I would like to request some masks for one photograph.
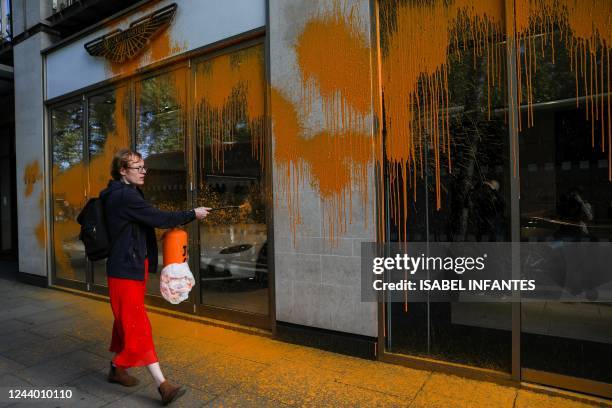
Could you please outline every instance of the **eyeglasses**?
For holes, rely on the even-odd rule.
[[[138,170],[139,173],[146,173],[148,169],[144,166],[132,167],[127,166],[129,167],[125,167],[129,169],[134,169]]]

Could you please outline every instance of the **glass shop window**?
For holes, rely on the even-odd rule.
[[[63,279],[81,282],[85,282],[87,263],[83,244],[79,239],[80,226],[76,221],[77,216],[85,204],[86,176],[83,154],[84,147],[83,118],[83,108],[81,102],[75,102],[54,108],[51,113],[52,173],[53,238],[54,258],[54,268],[56,277]]]
[[[130,101],[128,87],[124,86],[95,95],[88,98],[88,171],[90,196],[98,196],[100,191],[106,187],[108,182],[111,178],[110,173],[110,164],[114,155],[119,149],[129,147],[130,143],[129,130],[129,119]],[[93,261],[93,284],[103,285],[107,284],[105,265],[107,260]]]
[[[197,198],[198,204],[222,209],[214,212],[199,225],[201,298],[204,304],[260,314],[268,314],[267,228],[265,198],[265,180],[261,162],[263,152],[261,148],[264,132],[264,50],[262,44],[199,62],[195,66],[195,78],[196,140]]]
[[[612,275],[602,275],[587,266],[590,256],[596,256],[592,244],[612,240],[612,184],[610,180],[610,79],[609,50],[606,58],[599,42],[588,51],[567,32],[567,27],[532,24],[530,28],[533,35],[522,37],[520,58],[522,82],[521,131],[519,136],[520,178],[520,234],[522,242],[553,242],[560,251],[565,242],[584,242],[584,257],[581,268],[553,268],[549,273],[551,290],[564,291],[585,297],[590,302],[562,302],[553,300],[523,303],[521,325],[522,365],[527,368],[610,383],[612,379],[608,356],[612,354],[612,307],[607,303],[597,301]],[[595,15],[590,25],[597,26]]]
[[[380,2],[385,154],[390,242],[475,242],[508,241],[510,236],[509,202],[510,176],[505,35],[504,0],[490,1],[486,10],[462,6],[460,2],[403,0]],[[508,372],[511,366],[511,304],[471,302],[461,294],[456,302],[411,302],[408,295],[403,303],[387,303],[386,312],[387,349],[392,352],[424,356]]]
[[[147,170],[146,182],[143,188],[146,198],[155,207],[168,211],[177,211],[191,208],[187,200],[188,182],[185,132],[187,127],[185,109],[187,85],[187,73],[185,69],[178,69],[137,82],[135,87],[136,95],[136,150],[142,154]],[[159,295],[159,273],[148,276],[147,289],[149,294]],[[165,230],[156,230],[159,248],[158,271],[163,267],[162,243],[161,237]]]

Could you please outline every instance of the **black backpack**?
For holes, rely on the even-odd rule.
[[[84,244],[87,258],[92,261],[102,260],[108,257],[114,243],[110,238],[107,230],[102,198],[91,198],[77,217],[77,221],[81,226],[79,238]]]

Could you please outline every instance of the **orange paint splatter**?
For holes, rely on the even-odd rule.
[[[384,121],[386,128],[385,153],[388,161],[387,168],[391,180],[404,180],[395,193],[403,198],[391,200],[394,219],[407,219],[409,204],[410,175],[419,172],[422,177],[424,164],[423,150],[431,146],[434,154],[436,197],[437,209],[441,208],[441,191],[440,180],[443,154],[446,153],[447,167],[452,171],[450,156],[451,136],[449,126],[449,109],[452,105],[449,93],[449,70],[450,58],[453,54],[459,57],[468,50],[478,57],[487,56],[486,82],[489,116],[491,88],[502,81],[497,65],[501,64],[501,51],[495,44],[502,40],[504,13],[503,2],[487,0],[423,1],[398,4],[389,1],[381,10],[381,17],[388,22],[381,34],[385,41],[382,65],[382,83],[385,105]],[[399,209],[396,204],[402,202],[403,206]],[[384,203],[379,202],[380,207],[384,209]]]
[[[43,214],[44,214],[45,193],[42,190],[39,197],[39,214],[41,215],[41,219],[39,223],[35,229],[35,236],[40,247],[45,249],[46,245],[46,238],[47,234],[46,225]]]
[[[304,182],[309,181],[319,191],[324,201],[323,215],[324,219],[324,235],[333,239],[346,230],[347,219],[350,223],[350,204],[352,200],[352,186],[358,186],[358,191],[367,191],[368,175],[368,166],[372,161],[372,148],[370,135],[348,131],[341,133],[321,132],[311,137],[305,137],[300,119],[293,104],[279,90],[272,88],[271,95],[271,105],[273,129],[275,137],[275,147],[274,156],[279,176],[280,189],[284,194],[292,224],[291,230],[295,241],[298,226],[301,222],[299,192]]]
[[[510,93],[510,120],[520,130],[522,126],[520,115],[515,115],[522,105],[527,105],[527,127],[534,124],[533,103],[535,99],[533,83],[537,70],[535,52],[542,52],[535,47],[535,36],[543,36],[542,44],[551,47],[553,64],[555,62],[554,35],[560,32],[571,59],[571,68],[575,70],[577,106],[580,87],[586,96],[586,114],[592,125],[592,144],[596,144],[595,121],[601,121],[600,147],[603,151],[608,150],[608,162],[612,163],[612,132],[610,110],[609,48],[612,41],[612,3],[604,0],[520,0],[513,2],[482,0],[419,0],[405,3],[390,2],[382,3],[380,13],[382,19],[389,23],[380,30],[383,44],[382,83],[385,104],[384,121],[386,128],[385,153],[388,161],[387,172],[391,181],[404,180],[391,194],[391,213],[394,219],[407,219],[410,178],[423,171],[423,148],[430,145],[434,154],[437,208],[441,207],[441,188],[440,183],[441,161],[446,151],[447,164],[451,172],[450,154],[451,138],[448,113],[452,103],[448,81],[450,57],[454,54],[459,57],[468,49],[464,44],[469,44],[475,56],[486,57],[486,86],[489,116],[491,109],[491,88],[503,85],[501,72],[505,62],[498,46],[505,34],[509,40],[506,56],[514,52],[518,58],[517,77],[509,80],[516,81],[519,91],[516,97]],[[513,140],[513,164],[517,175],[517,142]],[[384,214],[385,204],[379,196],[380,213]],[[507,28],[504,24],[505,20],[512,22]],[[608,176],[612,181],[612,165]],[[512,4],[504,10],[504,5]]]
[[[370,77],[370,49],[368,41],[362,30],[357,5],[348,6],[336,0],[332,10],[325,10],[307,22],[295,45],[298,62],[302,75],[303,92],[304,96],[303,105],[306,109],[312,109],[315,103],[321,103],[325,117],[326,128],[333,132],[340,132],[350,129],[363,131],[366,127],[365,120],[371,110]],[[320,102],[316,99],[318,93],[321,97]]]
[[[110,131],[105,135],[105,140],[102,150],[95,155],[91,157],[88,169],[89,175],[89,184],[88,188],[90,195],[95,196],[106,186],[110,177],[110,164],[115,153],[119,150],[129,145],[129,122],[128,124],[130,97],[127,87],[120,87],[115,90],[114,108],[112,117],[114,125]]]
[[[532,83],[537,69],[535,55],[534,39],[536,35],[543,35],[543,43],[550,44],[553,50],[551,62],[555,62],[554,37],[558,31],[571,59],[570,64],[575,73],[576,87],[576,102],[579,107],[580,88],[586,97],[585,108],[587,120],[591,121],[592,144],[595,148],[595,123],[599,121],[601,125],[600,146],[602,151],[608,151],[608,178],[612,182],[612,133],[610,107],[610,93],[612,89],[610,78],[610,49],[612,45],[612,2],[605,0],[515,0],[516,30],[513,34],[516,45],[517,55],[518,87],[525,90],[526,100],[522,97],[522,92],[518,93],[517,107],[527,104],[527,126],[532,126],[534,121],[533,104],[534,99]],[[520,115],[518,119],[519,130],[523,126]]]
[[[57,165],[53,165],[53,174],[52,178],[53,188],[53,232],[52,236],[54,252],[54,256],[56,272],[60,277],[68,279],[76,279],[76,274],[70,262],[70,250],[73,249],[73,242],[77,241],[80,227],[76,220],[79,210],[83,207],[85,200],[85,181],[86,167],[81,163],[71,167],[65,171],[61,171]]]
[[[25,192],[25,198],[29,197],[32,193],[34,186],[42,177],[38,160],[37,160],[32,163],[27,165],[24,171],[23,180],[26,187]]]
[[[289,218],[292,222],[291,227],[294,243],[296,238],[297,226],[302,223],[300,208],[299,188],[302,184],[300,164],[297,160],[300,156],[299,147],[297,141],[303,130],[294,105],[281,94],[279,90],[272,88],[271,93],[271,118],[275,142],[274,161],[280,189],[284,194],[284,200],[288,208]],[[275,195],[276,200],[280,199],[279,195]]]
[[[222,55],[201,63],[197,65],[196,70],[194,95],[195,99],[196,137],[204,143],[205,140],[210,141],[212,166],[220,169],[224,169],[224,151],[230,147],[235,137],[237,124],[245,121],[252,135],[252,150],[254,157],[263,162],[264,122],[264,91],[265,79],[263,70],[264,64],[263,47],[259,45],[233,53]]]
[[[271,111],[275,140],[275,164],[280,175],[278,181],[289,209],[294,243],[298,226],[301,222],[299,191],[305,182],[309,182],[320,194],[323,201],[323,235],[330,238],[330,242],[346,231],[347,224],[352,222],[352,208],[354,191],[356,191],[366,214],[368,207],[368,167],[373,163],[377,145],[371,135],[370,121],[372,112],[370,54],[370,47],[359,18],[360,12],[358,5],[335,1],[331,9],[321,10],[307,21],[295,44],[297,60],[302,76],[302,97],[301,112],[307,115],[315,109],[321,109],[324,116],[323,128],[310,136],[305,131],[295,106],[277,90],[273,89],[271,97]]]
[[[115,76],[129,76],[135,73],[140,69],[146,66],[180,53],[184,49],[184,45],[172,41],[169,31],[163,31],[151,39],[148,48],[143,52],[134,58],[124,63],[107,63],[108,70]]]
[[[114,90],[114,100],[110,95],[95,104],[90,101],[90,109],[96,109],[103,106],[112,101],[114,102],[112,113],[111,123],[105,123],[108,128],[108,133],[104,134],[103,144],[99,148],[90,158],[88,167],[81,161],[64,170],[54,163],[52,176],[53,190],[53,247],[56,273],[61,277],[67,279],[78,279],[72,261],[81,248],[78,238],[80,226],[76,221],[76,217],[83,206],[87,197],[97,196],[102,189],[106,186],[110,177],[110,165],[113,155],[120,149],[129,145],[129,107],[130,99],[127,87],[120,87]],[[40,242],[44,243],[47,234],[42,220],[36,229],[36,235]],[[94,112],[90,112],[90,120],[100,120],[94,116]]]
[[[107,62],[107,70],[114,76],[128,76],[133,74],[143,67],[180,53],[185,49],[185,45],[172,40],[170,33],[170,27],[167,28],[157,33],[149,39],[149,43],[145,46],[142,52],[132,59],[123,63],[115,63]],[[143,14],[149,13],[157,9],[155,2],[143,6],[139,11]],[[112,21],[108,26],[109,32],[125,24],[125,19]]]

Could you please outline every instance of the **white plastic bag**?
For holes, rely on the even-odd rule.
[[[191,272],[187,263],[174,263],[166,266],[162,269],[160,279],[160,291],[164,299],[173,304],[178,304],[187,299],[190,291],[195,284],[195,280]]]

